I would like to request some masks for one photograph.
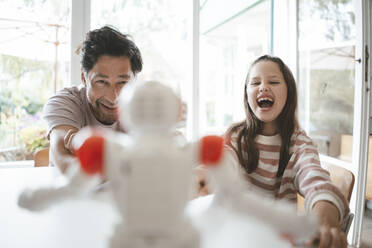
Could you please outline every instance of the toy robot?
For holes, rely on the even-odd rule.
[[[207,164],[219,163],[222,157],[223,145],[222,138],[215,136],[208,136],[195,143],[180,145],[176,141],[173,128],[176,124],[179,112],[179,100],[172,90],[161,83],[151,81],[139,85],[134,90],[124,89],[119,99],[119,121],[123,128],[129,131],[128,135],[107,131],[88,129],[80,131],[80,135],[86,136],[83,143],[78,145],[76,154],[80,162],[81,167],[72,172],[72,176],[69,183],[65,187],[47,188],[25,192],[19,197],[19,205],[34,210],[44,209],[57,201],[91,191],[97,184],[97,180],[101,175],[109,180],[114,199],[122,218],[122,222],[117,225],[110,242],[110,248],[196,248],[200,246],[200,235],[183,212],[187,203],[191,198],[193,168],[200,163]]]

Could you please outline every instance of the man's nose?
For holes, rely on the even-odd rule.
[[[106,95],[106,98],[114,104],[115,103],[116,103],[120,93],[120,90],[113,86],[111,87],[110,87]]]

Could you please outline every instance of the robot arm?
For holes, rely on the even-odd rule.
[[[68,169],[65,176],[67,180],[67,184],[60,186],[51,185],[36,189],[25,189],[20,195],[18,201],[18,206],[34,211],[41,211],[59,202],[76,197],[80,197],[92,193],[102,180],[97,174],[101,176],[103,174],[104,152],[105,139],[99,134],[89,129],[90,135],[87,130],[83,130],[81,140],[83,144],[77,144],[76,154],[81,165],[76,164],[72,164]]]
[[[77,149],[76,154],[80,163],[82,171],[87,174],[93,175],[94,174],[103,174],[104,154],[104,146],[105,140],[103,136],[95,134],[86,139],[82,145]]]
[[[199,161],[207,167],[218,166],[223,154],[223,150],[224,142],[223,138],[222,138],[218,136],[206,136],[201,139],[200,144],[200,154]]]
[[[210,185],[210,189],[207,191],[212,190],[219,197],[228,197],[229,195],[242,190],[244,184],[240,174],[238,170],[234,166],[234,160],[233,156],[224,146],[224,138],[217,136],[204,136],[200,141],[200,156],[199,161],[204,165],[201,167],[197,167],[198,171],[202,171],[203,167],[206,168],[204,173],[199,172],[198,175],[203,174],[205,178],[201,177],[198,183],[205,183],[205,179],[208,183],[208,189]]]
[[[94,188],[101,182],[100,178],[96,177],[87,176],[86,174],[81,173],[77,164],[72,164],[69,168],[71,175],[67,184],[56,186],[58,185],[52,185],[44,186],[39,188],[33,189],[28,188],[22,191],[18,198],[18,205],[23,208],[27,209],[31,211],[42,211],[52,206],[69,199],[78,198],[83,196],[92,193]]]

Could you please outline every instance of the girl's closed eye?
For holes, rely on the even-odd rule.
[[[278,81],[271,81],[270,84],[280,84],[280,82]]]
[[[258,81],[251,81],[251,83],[249,84],[254,85],[259,85],[261,83]]]

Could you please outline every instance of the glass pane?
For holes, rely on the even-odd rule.
[[[298,82],[299,98],[299,121],[318,145],[320,153],[347,161],[351,161],[352,148],[351,144],[353,128],[354,90],[354,79],[355,41],[356,36],[353,0],[338,1],[322,0],[299,0],[299,78]]]
[[[192,75],[192,11],[192,1],[154,0],[92,0],[91,5],[92,9],[91,14],[91,25],[92,29],[101,27],[104,25],[111,25],[117,28],[122,32],[131,35],[141,52],[144,64],[142,72],[137,76],[141,80],[158,80],[172,87],[182,98],[186,103],[190,101],[191,97]],[[191,121],[189,117],[188,122]]]
[[[230,1],[228,5],[223,1],[216,0],[214,1],[205,1],[201,8],[200,15],[200,30],[201,34],[200,45],[200,128],[201,133],[213,133],[220,134],[226,131],[227,127],[234,122],[240,121],[245,118],[243,101],[244,85],[245,78],[250,64],[258,56],[268,52],[270,41],[270,1],[242,1],[238,0]]]
[[[53,0],[49,1],[41,0],[1,0],[0,5],[0,114],[0,161],[31,159],[34,151],[46,145],[45,132],[45,125],[41,118],[41,110],[47,99],[66,83],[68,83],[69,69],[69,41],[70,1],[63,1]]]

